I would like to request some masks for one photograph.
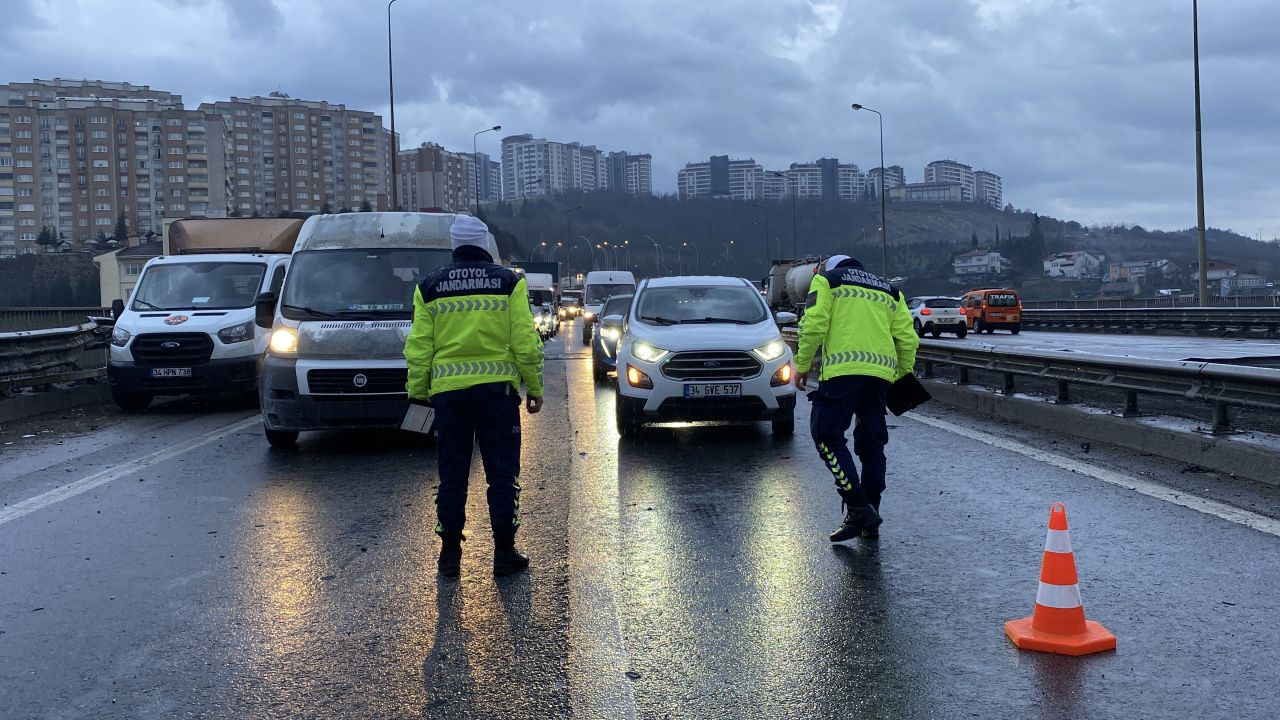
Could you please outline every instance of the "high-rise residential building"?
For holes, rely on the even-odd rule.
[[[1002,185],[1002,180],[1000,176],[984,170],[974,171],[975,185],[975,201],[987,204],[994,208],[999,209],[1003,208]]]
[[[761,166],[753,159],[731,160],[726,156],[711,156],[707,162],[689,163],[678,172],[677,179],[679,198],[684,199],[699,197],[728,198],[748,200],[760,197],[765,174]]]
[[[482,172],[479,177],[479,188],[476,187],[475,160],[470,153],[459,154],[464,164],[464,170],[473,204],[477,191],[481,202],[495,202],[503,199],[501,166],[499,162],[491,160],[487,153],[477,153]]]
[[[399,207],[409,211],[433,211],[448,212],[469,211],[472,205],[474,192],[470,180],[470,157],[448,151],[435,143],[424,143],[417,149],[400,151],[398,158],[398,181]]]
[[[46,228],[63,242],[82,243],[113,233],[119,217],[123,216],[129,233],[160,232],[165,217],[205,216],[218,218],[227,214],[227,180],[224,149],[225,128],[219,116],[185,109],[179,95],[127,83],[53,79],[0,85],[6,103],[0,107],[0,257],[42,250],[36,242]]]
[[[976,191],[975,180],[975,174],[970,166],[951,160],[939,160],[927,164],[924,171],[924,179],[926,183],[953,183],[961,186],[961,201],[969,202],[974,200]]]
[[[540,197],[574,190],[589,191],[609,188],[607,165],[605,155],[594,146],[584,146],[577,142],[561,143],[524,134],[503,138],[502,146],[503,197],[511,200],[529,197]]]
[[[624,151],[608,153],[606,157],[606,185],[608,189],[637,196],[652,194],[652,158],[650,154],[632,155]]]
[[[760,185],[760,199],[769,200],[783,200],[788,194],[788,174],[783,171],[764,171]]]
[[[788,195],[794,194],[797,198],[819,198],[829,200],[855,200],[861,198],[864,178],[856,165],[839,163],[838,159],[824,158],[811,163],[793,163],[786,174],[786,191]]]
[[[905,184],[886,189],[889,199],[895,201],[918,202],[963,202],[963,188],[960,184],[952,182],[925,182]]]
[[[316,212],[326,206],[335,211],[342,208],[357,209],[366,202],[375,210],[389,209],[391,150],[395,146],[379,115],[367,111],[351,110],[340,104],[294,99],[274,92],[268,97],[237,98],[200,105],[200,110],[222,116],[228,135],[227,153],[232,176],[233,210],[242,215],[257,213],[273,215],[285,212]]]
[[[905,184],[905,172],[901,166],[893,165],[884,170],[878,167],[869,170],[864,179],[864,193],[873,197],[879,197],[881,181],[881,176],[883,172],[883,184],[886,192],[892,188],[901,186]]]

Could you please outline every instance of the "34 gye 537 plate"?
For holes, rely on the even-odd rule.
[[[685,399],[706,399],[736,397],[742,397],[742,385],[737,383],[727,383],[701,384],[685,384],[683,390]]]

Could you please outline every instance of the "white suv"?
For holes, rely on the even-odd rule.
[[[774,435],[790,435],[794,430],[795,387],[792,353],[780,336],[778,325],[796,321],[792,313],[780,313],[775,320],[756,289],[744,278],[692,276],[642,280],[627,313],[623,320],[617,359],[618,375],[616,405],[618,432],[626,438],[635,435],[646,422],[695,421],[771,421]]]

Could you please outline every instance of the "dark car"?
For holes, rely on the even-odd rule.
[[[616,369],[617,344],[621,334],[621,327],[605,326],[602,322],[600,331],[592,334],[592,358],[593,378],[601,383],[606,380],[609,371]],[[613,315],[625,316],[629,309],[633,296],[632,294],[612,296],[605,301],[600,312],[601,321]]]

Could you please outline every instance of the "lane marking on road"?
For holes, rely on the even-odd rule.
[[[1038,449],[1022,443],[957,425],[935,418],[913,414],[908,419],[1009,451],[1079,474],[1083,475],[1157,499],[1275,536],[1280,538],[1280,521],[1217,501],[1205,498],[1084,462],[1062,455]]]
[[[238,422],[211,431],[167,448],[106,469],[0,509],[0,526],[121,478],[128,476],[245,429],[261,422],[260,416],[256,415]]]

